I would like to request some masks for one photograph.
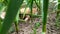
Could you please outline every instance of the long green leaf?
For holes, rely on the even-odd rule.
[[[26,8],[31,6],[31,0],[26,0],[27,2],[27,4],[24,11],[23,17],[23,19],[26,13]]]
[[[8,8],[6,14],[3,24],[3,25],[1,29],[0,34],[7,34],[8,31],[12,24],[15,19],[18,12],[18,10],[21,5],[23,1],[24,0],[10,0],[9,5],[8,3]]]
[[[38,8],[40,9],[40,0],[35,0],[35,2]],[[39,2],[38,3],[38,1],[39,1]]]
[[[31,15],[31,23],[32,21],[32,15],[33,17],[32,13],[33,15],[32,10],[33,4],[33,0],[30,0],[30,5],[29,6],[31,13],[30,11]]]

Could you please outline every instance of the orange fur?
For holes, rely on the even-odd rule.
[[[33,14],[37,15],[38,11],[37,13],[37,8],[32,8],[32,14]],[[26,8],[26,11],[25,14],[30,14],[30,8]],[[21,8],[20,10],[20,14],[23,14],[25,9],[25,8]],[[25,20],[26,22],[29,18],[30,20],[30,16],[28,15],[26,17],[25,15]]]
[[[33,14],[37,14],[37,8],[32,8],[32,12]],[[30,14],[30,8],[26,8],[26,10],[25,14]],[[20,11],[21,15],[22,13],[23,15],[25,8],[21,8]]]

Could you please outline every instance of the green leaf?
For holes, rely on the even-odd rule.
[[[35,24],[35,25],[36,30],[39,26],[40,28],[40,23],[38,22],[36,23]]]
[[[36,34],[37,30],[36,32],[36,28],[33,28],[33,34]]]
[[[5,0],[0,0],[0,2],[3,2]]]
[[[0,34],[7,34],[9,29],[10,29],[11,26],[15,19],[18,12],[19,7],[20,7],[23,2],[23,0],[10,0],[10,3],[9,1],[8,7],[5,18],[1,29]]]

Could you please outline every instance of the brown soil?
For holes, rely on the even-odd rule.
[[[25,23],[21,22],[19,24],[19,34],[33,34],[33,29],[34,25],[36,22],[40,22],[40,26],[37,30],[37,33],[35,34],[41,34],[42,30],[42,22],[41,18],[39,19],[40,18],[36,18],[32,20],[34,21],[32,23],[30,22],[25,22],[27,23],[23,22]],[[55,25],[56,17],[56,13],[50,13],[47,20],[47,25],[46,23],[47,29],[46,27],[47,31],[46,34],[60,34],[60,29],[58,30]],[[11,33],[13,34],[17,33],[15,32]]]

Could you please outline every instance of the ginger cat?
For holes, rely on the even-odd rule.
[[[37,15],[38,11],[37,12],[37,8],[32,8],[32,14]],[[6,12],[2,12],[0,16],[0,18],[4,19]],[[29,18],[30,20],[30,16],[29,15],[25,15],[24,20],[27,21],[28,21]],[[20,14],[22,14],[24,13],[25,8],[21,8],[20,10]],[[30,14],[30,8],[26,8],[26,13],[26,14]],[[21,16],[22,15],[20,15],[20,16]]]
[[[24,10],[27,12],[24,13],[27,14],[31,14],[29,6],[28,8],[27,6],[26,11],[25,9],[26,8],[21,8],[20,10],[20,14],[23,14],[24,12]],[[37,8],[32,8],[32,14],[37,15],[37,12],[38,14]],[[27,20],[31,18],[30,17],[29,15],[26,15],[24,19],[25,21],[29,21]]]

